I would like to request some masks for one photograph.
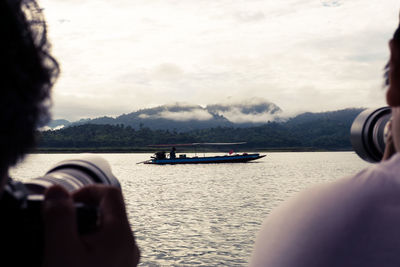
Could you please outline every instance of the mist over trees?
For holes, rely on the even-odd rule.
[[[248,142],[244,145],[240,145],[240,149],[247,150],[291,149],[296,150],[351,150],[350,135],[350,126],[355,118],[363,109],[347,109],[339,111],[320,113],[304,113],[285,122],[269,122],[260,126],[250,127],[215,127],[182,132],[175,130],[153,130],[143,125],[138,129],[123,125],[89,124],[77,125],[54,131],[39,132],[39,149],[69,149],[69,148],[96,150],[100,149],[109,150],[142,150],[153,144],[168,144],[214,142]]]

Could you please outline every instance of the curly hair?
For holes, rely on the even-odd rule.
[[[50,91],[59,73],[59,65],[49,52],[50,47],[46,35],[46,26],[42,12],[35,0],[0,0],[0,32],[1,36],[0,47],[0,91],[0,168],[3,170],[17,163],[35,144],[35,133],[37,128],[45,124],[50,119],[49,108],[51,104]]]

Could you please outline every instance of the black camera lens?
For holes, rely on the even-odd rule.
[[[71,192],[78,190],[86,185],[95,184],[99,184],[116,186],[120,188],[120,184],[111,171],[111,167],[106,160],[98,156],[92,155],[85,155],[76,159],[62,161],[56,165],[42,177],[36,178],[24,183],[15,181],[10,178],[7,183],[0,198],[0,210],[6,215],[0,221],[0,230],[2,228],[0,249],[4,252],[3,257],[4,262],[9,262],[13,266],[25,266],[38,267],[43,266],[43,254],[44,242],[42,214],[42,206],[45,190],[53,185],[59,185]],[[78,233],[82,235],[89,234],[97,230],[101,216],[101,210],[96,206],[86,205],[83,203],[75,203],[77,226]]]
[[[59,185],[71,192],[75,191],[87,185],[94,184],[112,185],[120,188],[120,184],[114,175],[112,174],[111,169],[107,161],[100,157],[91,155],[92,156],[85,156],[80,159],[66,160],[59,163],[47,172],[43,177],[35,178],[28,182],[24,183],[28,191],[28,194],[43,194],[45,190],[53,185]]]
[[[353,148],[358,155],[363,159],[369,162],[373,163],[378,162],[382,159],[385,148],[385,130],[388,123],[391,117],[391,111],[390,107],[384,107],[376,109],[369,109],[365,110],[359,114],[353,122],[351,129],[351,141]]]

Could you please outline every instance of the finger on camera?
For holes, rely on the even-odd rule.
[[[78,239],[77,230],[76,215],[74,206],[73,201],[69,193],[65,189],[60,186],[53,186],[48,189],[45,193],[45,199],[43,205],[43,214],[45,237],[47,242],[74,242]]]
[[[109,220],[115,220],[115,218],[125,219],[126,215],[125,206],[121,190],[118,188],[112,186],[100,185],[92,185],[83,188],[79,191],[75,192],[73,196],[75,201],[85,203],[85,204],[99,206],[102,212],[102,218],[106,223],[108,219]]]

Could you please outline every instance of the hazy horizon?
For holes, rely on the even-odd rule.
[[[151,109],[168,106],[175,104],[179,105],[184,104],[191,104],[189,103],[183,103],[178,102],[174,103],[169,103],[158,105],[151,106],[147,107],[143,107],[127,112],[122,112],[124,113],[110,115],[98,113],[91,116],[86,116],[88,117],[82,116],[83,117],[69,119],[68,116],[64,117],[55,117],[53,114],[51,120],[66,120],[70,122],[74,122],[76,121],[90,119],[94,119],[104,117],[116,118],[122,115],[124,115],[137,112],[141,110],[146,110]],[[335,109],[323,109],[315,111],[307,110],[302,110],[290,112],[286,112],[282,110],[278,117],[281,118],[288,118],[296,116],[301,114],[310,112],[311,113],[317,113],[332,112],[349,109],[357,109],[374,108],[378,108],[382,106],[387,106],[383,104],[383,105],[379,106],[379,105],[367,107],[366,106],[362,107],[363,106],[355,107],[346,107]],[[193,106],[198,106],[204,108],[208,105],[201,105],[193,104]],[[265,115],[263,114],[254,114],[254,116],[261,115]],[[255,121],[253,120],[249,120],[244,122],[250,122]],[[268,117],[267,119],[262,121],[268,121]],[[178,115],[172,115],[172,117],[176,116]],[[255,119],[259,121],[262,119]],[[219,103],[209,104],[212,105]],[[220,115],[225,115],[224,113]]]
[[[249,102],[245,104],[239,103],[232,103],[225,105],[219,105],[223,107],[210,113],[206,106],[187,103],[171,103],[169,104],[146,108],[142,108],[128,113],[118,114],[114,116],[101,115],[92,117],[88,117],[70,120],[66,118],[52,118],[52,121],[62,120],[66,120],[72,123],[84,120],[100,119],[106,117],[116,119],[114,118],[132,113],[139,113],[143,111],[139,116],[139,118],[146,119],[167,119],[177,121],[186,121],[193,120],[204,121],[214,118],[212,113],[217,114],[234,123],[265,123],[269,121],[283,121],[308,112],[315,113],[333,112],[351,109],[362,109],[367,107],[351,107],[333,110],[326,110],[313,112],[309,111],[297,112],[291,114],[283,111],[276,106],[277,112],[271,112],[268,107],[262,106],[260,108],[260,105],[271,104],[275,107],[274,103],[263,102],[259,102],[259,106],[253,105],[257,109],[251,112],[245,112],[246,107],[251,107]],[[158,112],[151,115],[146,115],[146,112],[150,111],[154,112],[154,110],[158,110]]]

